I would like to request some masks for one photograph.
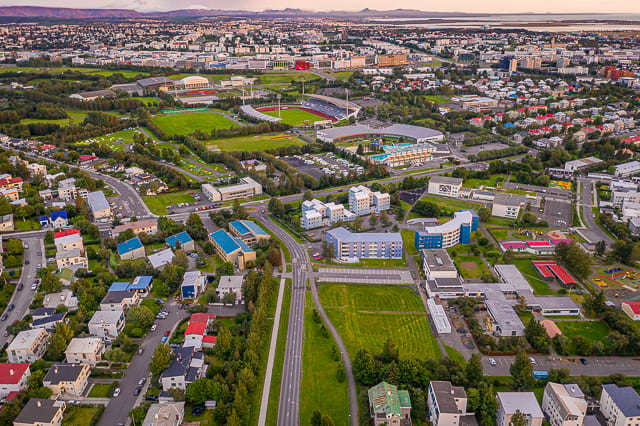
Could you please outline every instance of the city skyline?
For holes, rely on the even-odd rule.
[[[323,2],[322,7],[318,7],[317,3],[286,0],[275,0],[267,3],[251,0],[230,1],[226,0],[197,0],[180,5],[170,0],[101,0],[93,2],[88,8],[87,3],[80,0],[64,0],[50,1],[44,6],[40,0],[26,1],[0,0],[0,7],[13,6],[28,6],[107,9],[133,9],[141,12],[164,11],[183,9],[213,9],[258,11],[269,9],[297,8],[306,10],[321,11],[355,11],[367,8],[378,10],[389,10],[401,8],[437,12],[487,13],[496,14],[504,13],[515,14],[525,13],[556,14],[623,13],[640,13],[640,4],[622,0],[599,1],[597,0],[558,2],[547,0],[524,6],[505,0],[494,0],[480,4],[467,0],[460,1],[453,6],[447,3],[437,4],[426,4],[418,0],[406,0],[399,4],[395,2],[392,6],[388,2],[365,0],[355,0],[346,4],[338,0],[331,0]]]

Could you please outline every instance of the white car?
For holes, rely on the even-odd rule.
[[[535,365],[536,363],[535,359],[533,357],[529,357],[529,360],[531,364]]]
[[[491,366],[496,366],[497,364],[496,360],[493,358],[489,358],[488,361]]]
[[[157,325],[155,324],[154,323],[151,327],[150,331],[152,331],[152,332],[156,330],[157,329]]]
[[[116,388],[113,394],[113,397],[118,397],[121,391],[120,388]]]

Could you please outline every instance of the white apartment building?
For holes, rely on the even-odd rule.
[[[467,396],[463,387],[453,386],[449,381],[431,381],[429,385],[427,397],[428,409],[428,420],[435,426],[451,426],[460,424],[460,417],[466,415],[467,401]]]
[[[350,188],[349,193],[349,210],[358,216],[374,213],[378,214],[386,210],[390,209],[390,197],[388,193],[374,192],[364,186],[361,185]]]
[[[498,405],[497,418],[496,426],[510,426],[512,416],[518,412],[523,414],[527,420],[528,426],[541,426],[544,419],[544,415],[533,392],[497,392]]]
[[[46,352],[49,336],[47,331],[43,328],[34,329],[21,331],[13,340],[6,350],[9,362],[16,363],[21,363],[28,362],[32,363],[42,358]]]
[[[583,393],[577,384],[563,384],[548,382],[544,390],[542,405],[543,412],[548,416],[551,426],[582,426],[587,410],[587,403]]]
[[[459,178],[455,178],[443,176],[434,176],[430,178],[428,185],[428,193],[443,196],[447,196],[451,197],[458,198],[462,187],[463,179]]]
[[[125,326],[125,316],[123,311],[96,311],[94,315],[89,322],[88,327],[90,333],[102,338],[117,337],[119,333]]]
[[[606,384],[602,386],[602,391],[600,401],[600,412],[607,420],[607,425],[612,426],[631,426],[640,423],[640,397],[633,387],[619,387],[614,384]]]
[[[346,210],[342,204],[330,203],[325,203],[316,199],[304,201],[301,206],[302,213],[301,216],[301,226],[305,229],[312,229],[318,227],[331,225],[343,221],[349,221],[356,217],[350,210]]]

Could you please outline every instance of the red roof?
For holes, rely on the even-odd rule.
[[[636,135],[638,136],[629,137],[629,138],[622,139],[622,142],[629,143],[633,143],[640,142],[640,135]]]
[[[20,177],[14,177],[12,178],[8,178],[0,179],[0,186],[2,186],[19,182],[21,182],[24,180]]]
[[[206,323],[195,322],[190,322],[187,327],[184,334],[187,335],[197,334],[198,335],[204,335],[206,328]]]
[[[525,242],[531,247],[546,247],[551,246],[551,243],[548,241],[529,241]]]
[[[43,144],[39,146],[38,149],[42,150],[46,150],[55,148],[55,145],[49,144]]]
[[[207,343],[216,344],[217,340],[217,336],[204,336],[202,340],[203,343]]]
[[[99,157],[91,155],[83,154],[84,155],[80,155],[78,158],[79,161],[88,161],[95,160]]]
[[[525,243],[521,242],[503,242],[501,243],[505,249],[510,249],[508,248],[515,249],[525,249],[526,247]]]
[[[625,304],[629,306],[634,314],[639,315],[640,313],[640,302],[625,302]]]
[[[575,280],[571,277],[567,271],[561,266],[556,264],[557,265],[553,265],[549,266],[549,267],[554,274],[561,280],[563,284],[576,284]]]
[[[7,402],[12,400],[13,399],[17,396],[19,392],[15,391],[12,391],[4,398]]]
[[[78,230],[76,229],[72,229],[70,230],[66,230],[54,233],[54,239],[60,238],[63,237],[70,235],[76,234],[80,235],[82,233]]]
[[[194,313],[190,318],[189,322],[192,323],[201,323],[206,324],[209,320],[213,320],[217,317],[216,316],[215,314],[201,313]]]
[[[0,384],[18,384],[28,368],[30,364],[28,363],[0,363]]]

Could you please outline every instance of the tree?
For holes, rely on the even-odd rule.
[[[378,222],[378,218],[377,218],[376,214],[371,214],[369,217],[369,223],[370,227],[374,227],[376,226]]]
[[[58,361],[62,360],[65,351],[68,344],[75,334],[72,328],[69,324],[59,323],[56,327],[55,331],[51,337],[49,343],[47,350],[48,357],[52,360]]]
[[[467,386],[472,387],[476,387],[479,383],[483,381],[483,369],[480,356],[474,352],[469,360],[466,367],[465,372],[466,377],[467,381]]]
[[[510,423],[509,421],[509,426],[527,426],[528,422],[527,418],[523,413],[516,409],[516,413],[511,417]]]
[[[223,303],[226,305],[234,305],[236,301],[236,293],[234,292],[228,292],[224,295],[223,299]]]
[[[602,240],[601,240],[597,242],[595,246],[596,255],[601,257],[602,256],[603,256],[606,250],[606,242]]]
[[[319,409],[314,409],[312,414],[311,421],[311,425],[314,426],[321,426],[322,424],[322,414]]]
[[[280,218],[284,216],[285,212],[285,208],[282,202],[276,197],[272,197],[269,202],[268,204],[268,208],[271,213],[276,217]]]
[[[512,389],[518,391],[525,391],[533,386],[534,380],[532,376],[533,370],[533,366],[529,360],[525,351],[521,351],[517,353],[514,363],[510,366],[510,371],[512,379]]]
[[[219,382],[206,378],[199,378],[187,386],[186,391],[186,397],[187,401],[191,402],[195,405],[203,405],[207,399],[218,399],[222,392],[222,388]]]
[[[361,383],[367,386],[372,386],[377,380],[377,368],[373,357],[369,351],[365,349],[361,349],[356,354],[353,364],[353,372],[356,380]]]
[[[362,228],[362,218],[361,216],[357,216],[353,221],[351,224],[351,228],[356,232],[360,231]]]
[[[322,257],[325,259],[332,259],[334,254],[333,245],[334,244],[328,243],[327,244],[326,240],[323,240],[321,245],[321,249]]]
[[[479,219],[482,222],[488,222],[491,216],[491,211],[489,208],[483,207],[478,209],[478,213]]]
[[[399,357],[399,351],[393,340],[389,338],[385,341],[382,352],[380,355],[380,359],[385,363],[389,363],[393,361],[397,361]]]
[[[157,346],[149,366],[150,371],[155,375],[159,375],[169,366],[174,355],[169,345],[164,343]]]
[[[228,276],[233,275],[234,271],[234,264],[230,262],[226,262],[219,266],[216,270],[216,274],[219,276]]]
[[[153,313],[150,309],[145,306],[132,306],[128,311],[126,317],[127,323],[131,323],[136,327],[143,329],[143,330],[149,328],[153,323],[155,318]]]
[[[7,250],[7,254],[10,255],[16,256],[20,256],[24,253],[24,248],[21,240],[15,239],[9,239],[6,244]]]
[[[308,200],[312,200],[314,197],[314,195],[312,191],[310,190],[308,190],[304,192],[303,196],[303,200],[308,201]]]
[[[60,280],[51,270],[47,269],[41,269],[39,275],[41,279],[40,288],[43,291],[49,293],[54,293],[60,291],[62,287],[62,284]]]

